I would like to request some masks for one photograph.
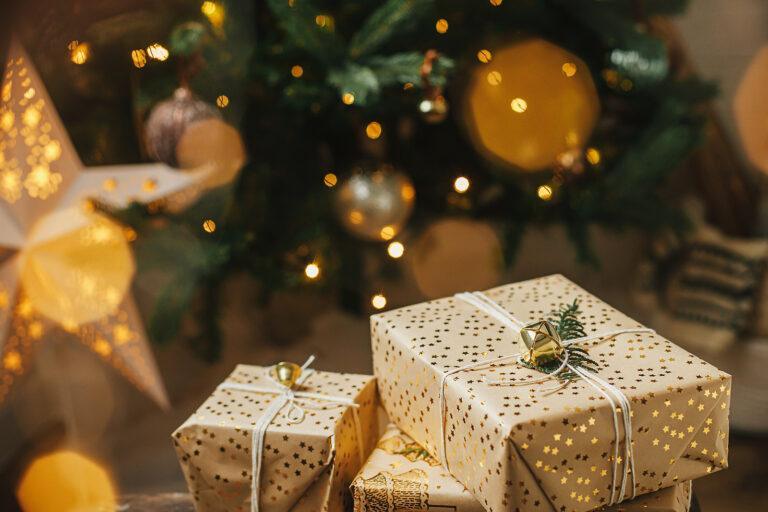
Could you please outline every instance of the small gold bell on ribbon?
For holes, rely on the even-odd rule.
[[[527,349],[527,353],[523,357],[524,360],[532,364],[537,365],[551,361],[560,357],[563,353],[565,349],[554,325],[547,321],[538,321],[526,325],[520,332],[521,338]]]
[[[292,388],[301,375],[302,373],[302,368],[297,364],[290,362],[279,362],[271,368],[270,374],[277,382],[286,387]]]

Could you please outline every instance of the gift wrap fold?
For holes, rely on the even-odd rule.
[[[375,379],[370,376],[305,370],[295,385],[289,388],[281,385],[269,375],[271,367],[238,365],[228,378],[172,436],[179,460],[198,512],[213,511],[305,512],[316,511],[341,512],[352,507],[349,486],[379,438],[378,402]]]
[[[351,486],[354,499],[354,512],[393,512],[427,510],[442,510],[456,512],[485,512],[479,502],[457,481],[424,449],[391,423]],[[687,481],[637,498],[604,510],[615,512],[689,512],[691,504],[691,482]]]
[[[381,400],[393,422],[446,466],[488,512],[520,510],[587,511],[614,504],[708,474],[727,466],[730,376],[684,350],[591,295],[559,274],[491,289],[469,300],[463,295],[439,299],[371,316],[373,359]],[[518,326],[550,318],[557,309],[577,301],[586,336],[574,341],[599,365],[596,372],[562,383],[556,377],[523,366],[517,356],[521,351]]]

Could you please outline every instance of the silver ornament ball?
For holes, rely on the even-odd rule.
[[[216,107],[198,98],[186,87],[178,87],[171,97],[158,103],[151,111],[145,125],[145,143],[150,157],[174,167],[179,166],[176,152],[178,144],[185,130],[192,124],[198,121],[214,118],[218,119],[222,117]]]
[[[403,173],[386,164],[362,164],[355,167],[351,176],[341,184],[336,192],[335,203],[336,212],[340,222],[350,233],[360,238],[370,240],[390,240],[400,232],[411,214],[415,198],[415,189],[409,177]]]

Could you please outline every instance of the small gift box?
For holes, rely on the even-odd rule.
[[[393,422],[436,457],[468,489],[488,512],[519,510],[586,511],[613,505],[726,467],[731,377],[614,309],[561,276],[555,275],[488,290],[440,299],[375,315],[371,319],[374,368],[382,401]]]
[[[350,507],[349,485],[377,442],[379,430],[375,379],[371,376],[322,372],[289,363],[280,363],[272,367],[239,365],[202,405],[172,436],[197,511],[305,512],[317,511],[342,512]]]
[[[392,424],[386,432],[354,481],[351,488],[354,499],[354,512],[389,512],[427,510],[448,510],[456,512],[485,512],[482,506],[463,486],[444,470],[438,461],[413,440]],[[691,503],[691,482],[689,481],[645,495],[605,510],[616,512],[689,512]]]

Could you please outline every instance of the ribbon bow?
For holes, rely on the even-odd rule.
[[[591,371],[569,364],[567,350],[560,353],[555,352],[553,356],[561,361],[561,365],[554,371],[541,377],[536,377],[523,381],[492,381],[490,385],[510,385],[515,386],[537,384],[555,378],[567,369],[582,379],[600,393],[611,404],[615,438],[613,459],[611,495],[609,505],[622,502],[626,491],[628,468],[630,468],[632,482],[631,499],[636,496],[634,453],[632,443],[631,406],[629,401],[622,391]],[[538,329],[540,322],[536,322],[527,324],[517,319],[497,303],[481,292],[455,294],[456,298],[476,307],[502,324],[516,332],[521,332],[526,329]],[[470,364],[448,370],[443,374],[440,385],[441,434],[440,446],[441,458],[444,465],[448,469],[446,446],[446,406],[445,387],[447,379],[453,374],[474,369],[479,367],[512,360],[518,365],[529,367],[523,364],[524,351]],[[562,341],[563,348],[570,345],[628,333],[655,333],[651,328],[627,328],[592,334]],[[620,424],[616,407],[621,409],[623,427],[625,438],[621,485],[617,497],[617,476],[619,472],[619,464]]]
[[[269,387],[230,382],[222,383],[217,389],[270,394],[277,395],[257,421],[252,430],[252,447],[251,512],[259,512],[260,484],[264,443],[267,429],[277,415],[287,405],[287,409],[282,414],[289,424],[300,424],[305,418],[307,409],[320,409],[302,401],[310,400],[330,402],[338,406],[351,406],[355,426],[360,464],[364,463],[364,454],[361,425],[358,412],[359,405],[350,398],[293,390],[308,380],[315,370],[308,368],[316,358],[312,354],[301,367],[288,363],[277,363],[268,374],[275,386]],[[294,377],[289,379],[283,378],[279,370],[281,366],[294,366]],[[335,452],[335,445],[332,445],[331,453]],[[333,436],[331,442],[336,443]]]

